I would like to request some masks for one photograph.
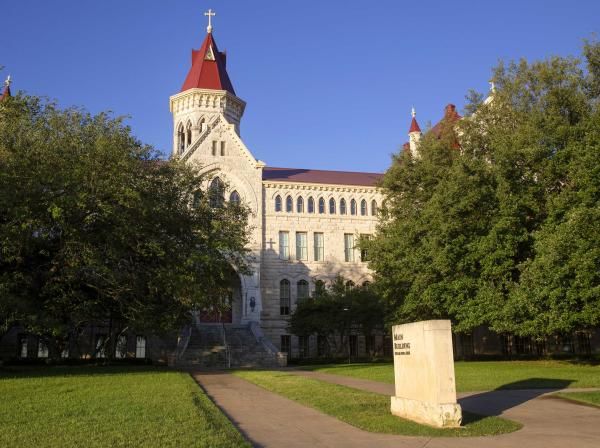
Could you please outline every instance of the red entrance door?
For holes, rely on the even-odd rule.
[[[232,323],[232,311],[230,306],[228,309],[222,310],[215,310],[205,309],[200,312],[200,322],[207,323]]]

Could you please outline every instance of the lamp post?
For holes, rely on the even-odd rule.
[[[349,318],[348,320],[348,331],[347,336],[348,340],[347,344],[348,354],[348,364],[351,364],[351,353],[350,340],[351,324]],[[346,313],[350,311],[350,308],[348,307],[344,307],[343,310]]]

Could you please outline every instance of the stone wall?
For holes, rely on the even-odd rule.
[[[383,196],[373,187],[368,187],[299,183],[275,182],[263,182],[264,209],[263,240],[263,252],[260,270],[263,311],[261,315],[261,325],[265,333],[279,349],[282,336],[289,333],[287,328],[289,317],[280,315],[280,282],[284,279],[289,280],[291,288],[291,313],[297,304],[297,281],[304,280],[308,282],[311,294],[314,290],[316,280],[321,280],[327,283],[340,275],[358,285],[372,281],[372,275],[358,248],[353,250],[354,261],[345,261],[344,234],[352,234],[357,245],[360,235],[373,235],[376,229],[377,217],[372,214],[371,204],[374,199],[380,208]],[[307,256],[299,261],[296,252],[296,232],[305,232],[307,237]],[[314,233],[324,233],[324,254],[323,261],[315,261]],[[279,234],[282,230],[289,233],[289,260],[280,258]],[[282,199],[282,211],[276,211],[274,199],[279,195]],[[289,195],[293,201],[293,209],[290,213],[286,211],[286,199]],[[298,338],[292,336],[292,353],[298,353]],[[314,213],[308,213],[308,201],[311,196],[315,202]],[[367,215],[361,215],[360,205],[363,198],[367,203]],[[350,205],[353,198],[357,204],[357,215],[351,215]],[[329,201],[333,198],[336,204],[336,214],[330,214]],[[340,202],[342,198],[346,201],[346,215],[340,214]],[[319,213],[318,203],[321,197],[325,202],[325,213]],[[304,202],[304,211],[299,213],[296,208],[300,196]],[[316,348],[316,342],[311,345]]]

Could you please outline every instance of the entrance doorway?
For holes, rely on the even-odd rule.
[[[239,323],[241,316],[241,283],[238,274],[232,269],[225,281],[223,286],[217,293],[216,291],[210,301],[211,303],[199,312],[199,319],[201,323]]]

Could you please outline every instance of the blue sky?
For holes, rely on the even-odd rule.
[[[13,75],[13,89],[56,99],[63,106],[78,105],[95,112],[107,110],[130,117],[128,121],[137,137],[166,153],[170,151],[172,124],[167,98],[178,92],[189,68],[191,48],[199,48],[206,31],[205,9],[216,10],[213,33],[220,49],[228,52],[228,71],[238,95],[248,103],[241,128],[243,138],[255,156],[272,166],[369,171],[385,171],[391,156],[406,141],[412,104],[416,107],[420,125],[439,120],[446,104],[452,102],[462,109],[467,89],[487,91],[491,69],[499,59],[539,59],[554,55],[579,55],[583,39],[600,30],[600,0],[445,1],[357,0],[273,0],[269,1],[199,0],[5,0],[1,5],[0,54],[1,76]]]

